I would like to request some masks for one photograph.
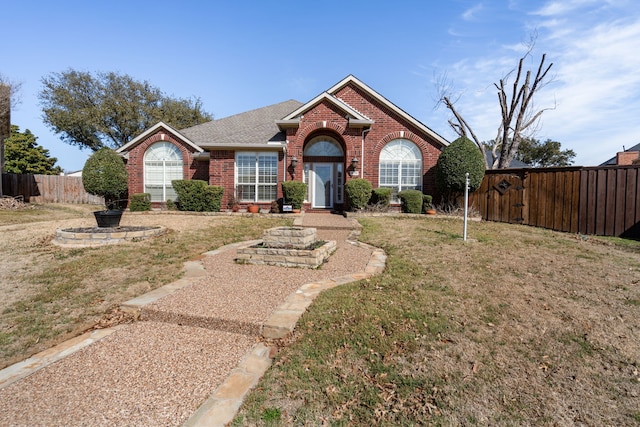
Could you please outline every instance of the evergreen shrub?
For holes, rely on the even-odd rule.
[[[128,189],[128,175],[124,161],[120,155],[110,148],[102,148],[91,155],[85,163],[82,173],[82,181],[85,191],[93,195],[104,197],[105,203],[107,209],[115,209],[119,208],[120,202],[126,194]]]
[[[472,141],[465,137],[460,137],[443,149],[438,159],[436,166],[436,183],[441,193],[447,202],[454,202],[457,197],[464,193],[465,185],[465,174],[469,172],[469,191],[473,193],[481,184],[485,171],[483,155],[476,145]]]
[[[433,198],[431,195],[428,195],[424,194],[423,197],[423,212],[426,212],[426,210],[434,208],[433,207],[433,202],[432,204]]]
[[[422,213],[423,203],[423,193],[418,190],[403,190],[397,194],[401,201],[401,208],[403,213],[409,213],[418,214]]]
[[[371,204],[379,207],[385,209],[389,207],[391,202],[392,190],[391,188],[376,188],[372,190],[370,202]]]
[[[172,185],[178,196],[176,202],[179,210],[183,211],[202,212],[219,212],[221,207],[221,202],[223,194],[223,187],[208,185],[205,181],[199,180],[173,180]]]
[[[151,195],[148,193],[137,193],[132,195],[131,194],[129,208],[131,212],[140,211],[151,211]]]
[[[283,198],[285,203],[292,205],[292,209],[301,209],[305,198],[307,193],[307,185],[303,182],[295,180],[288,181],[282,181],[281,186],[283,193]]]
[[[362,178],[355,178],[357,179],[352,179],[346,182],[345,187],[345,194],[347,198],[348,205],[351,210],[360,210],[365,207],[371,198],[372,186],[370,182]]]

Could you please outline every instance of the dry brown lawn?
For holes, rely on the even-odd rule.
[[[483,222],[470,224],[470,242],[461,242],[462,225],[459,220],[435,219],[364,218],[362,240],[384,248],[389,254],[387,271],[378,277],[332,290],[316,300],[276,359],[275,366],[247,401],[235,424],[239,425],[503,425],[613,426],[640,425],[640,242],[587,237],[522,226]]]
[[[153,239],[99,248],[61,248],[50,243],[58,228],[95,227],[95,220],[92,213],[101,207],[87,205],[29,205],[23,210],[0,210],[0,321],[0,368],[23,359],[100,323],[108,325],[111,317],[116,321],[124,320],[117,309],[120,303],[177,279],[181,274],[184,261],[198,257],[202,253],[228,243],[256,238],[278,219],[183,214],[178,212],[143,214],[124,213],[121,225],[149,226],[165,226],[168,230],[167,234]]]

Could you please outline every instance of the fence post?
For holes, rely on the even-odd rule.
[[[465,175],[465,192],[464,205],[465,203],[464,210],[464,215],[463,236],[463,241],[467,241],[467,231],[468,211],[468,207],[469,185],[469,174],[468,171]]]

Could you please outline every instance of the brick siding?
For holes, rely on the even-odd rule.
[[[330,101],[324,100],[311,109],[305,112],[297,128],[287,128],[286,133],[288,142],[287,153],[288,158],[295,156],[300,160],[294,174],[288,169],[286,179],[303,180],[303,161],[319,161],[315,159],[303,159],[304,145],[314,137],[325,135],[331,137],[340,143],[345,154],[344,159],[345,180],[353,179],[348,173],[353,157],[358,159],[359,177],[369,180],[374,188],[378,187],[379,171],[379,159],[381,151],[388,142],[401,138],[411,141],[419,147],[422,153],[423,166],[423,193],[436,195],[435,174],[435,166],[440,153],[440,143],[394,111],[388,108],[357,85],[351,83],[337,91],[336,96],[355,110],[373,120],[374,124],[364,133],[364,153],[362,149],[363,128],[350,128],[345,113]],[[154,142],[167,141],[178,146],[184,157],[184,179],[201,179],[225,188],[221,207],[226,208],[234,192],[234,174],[235,150],[222,150],[210,151],[210,161],[195,161],[193,148],[167,130],[160,129],[130,150],[128,164],[130,194],[144,192],[144,153]],[[284,181],[284,153],[279,152],[278,182]],[[278,185],[278,197],[282,197],[281,189]],[[263,208],[269,208],[268,204],[263,204]]]

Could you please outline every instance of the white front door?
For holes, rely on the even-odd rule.
[[[312,208],[333,208],[333,164],[313,163],[311,170],[311,177],[312,181],[311,186]]]

